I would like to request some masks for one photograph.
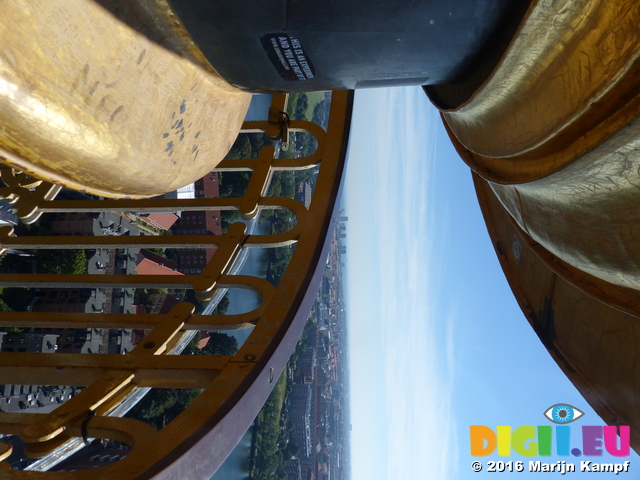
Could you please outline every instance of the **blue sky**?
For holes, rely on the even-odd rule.
[[[471,472],[471,461],[527,460],[518,456],[472,458],[469,453],[469,425],[552,425],[541,416],[549,406],[567,402],[586,413],[574,426],[604,424],[560,371],[529,326],[509,290],[492,247],[474,193],[470,172],[451,146],[438,115],[420,88],[357,90],[354,110],[346,182],[343,199],[347,214],[347,303],[349,327],[353,480],[421,478],[448,479],[482,479],[492,474]],[[631,472],[639,468],[636,454],[632,454]],[[588,473],[572,473],[570,478],[582,478]],[[561,458],[579,465],[579,458]],[[637,472],[616,477],[636,478]],[[598,478],[612,478],[613,474],[601,473]]]

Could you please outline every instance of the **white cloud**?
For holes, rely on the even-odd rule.
[[[434,251],[435,246],[443,236],[440,214],[433,209],[435,148],[435,114],[426,110],[424,94],[419,89],[391,89],[375,91],[357,92],[347,184],[347,206],[350,217],[348,234],[349,306],[350,333],[354,335],[349,349],[352,360],[351,383],[353,431],[353,480],[376,478],[394,480],[400,478],[453,478],[452,465],[458,465],[455,432],[455,414],[451,411],[454,374],[452,328],[455,318],[442,312],[438,291],[439,263]],[[377,237],[377,242],[369,242],[356,231],[369,228],[369,236]],[[363,209],[376,219],[370,222],[362,219]],[[359,180],[363,176],[372,182],[363,185]],[[361,130],[360,120],[369,130]]]

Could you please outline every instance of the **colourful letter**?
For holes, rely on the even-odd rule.
[[[498,446],[498,455],[503,456],[511,456],[511,426],[497,426]]]
[[[470,434],[471,456],[486,456],[491,454],[495,450],[497,441],[496,435],[493,430],[488,427],[481,425],[472,425],[470,428]],[[486,446],[484,445],[486,440]]]
[[[617,448],[617,430],[616,426],[604,426],[604,444],[607,452],[611,455],[621,457],[630,455],[630,426],[620,426],[620,449]]]
[[[602,443],[603,427],[599,426],[582,426],[583,442],[583,454],[586,456],[602,456]]]
[[[556,426],[556,452],[558,456],[570,456],[570,426]]]
[[[526,425],[525,426],[521,426],[515,429],[512,436],[511,444],[515,452],[523,456],[527,456],[532,457],[538,454],[538,443],[530,440],[535,440],[535,430],[534,426]],[[524,445],[529,441],[528,447]]]
[[[538,438],[538,455],[543,456],[551,456],[552,430],[552,426],[537,426]]]

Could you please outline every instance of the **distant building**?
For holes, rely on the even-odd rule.
[[[172,199],[184,199],[195,198],[195,187],[193,183],[192,183],[170,192],[168,192],[160,196],[159,198]]]
[[[165,314],[169,313],[174,306],[180,303],[173,295],[167,294],[158,293],[149,295],[147,302],[147,309],[149,314]]]
[[[123,215],[113,212],[92,212],[88,213],[59,213],[54,216],[49,225],[51,235],[76,236],[108,236],[135,235],[139,233],[138,229],[135,223]]]
[[[44,288],[39,290],[37,298],[32,308],[34,312],[99,313],[135,313],[137,308],[133,304],[134,292],[132,288],[104,287],[100,288]],[[119,329],[109,329],[39,328],[36,332],[57,335],[57,351],[69,353],[122,353],[132,348],[130,332]],[[120,214],[110,212],[96,213],[55,214],[49,226],[52,235],[79,236],[116,236],[138,234],[138,229],[134,222]],[[93,275],[108,274],[132,274],[136,265],[137,248],[125,249],[97,249],[85,249],[87,256],[86,272]]]
[[[145,222],[155,229],[160,231],[164,231],[168,230],[178,221],[180,217],[174,213],[168,212],[163,212],[157,213],[153,213],[141,214],[138,216],[141,220]]]
[[[132,288],[115,288],[83,288],[79,289],[57,288],[42,288],[38,293],[38,297],[33,307],[33,311],[46,312],[109,313],[135,313],[135,308],[133,304],[134,292]],[[136,254],[140,251],[137,249],[94,249],[86,250],[88,259],[87,264],[87,274],[133,274],[136,266]]]
[[[49,289],[41,289],[38,297],[32,308],[33,312],[56,312],[79,313],[89,313],[102,312],[106,299],[106,295],[103,289],[78,288],[74,289],[58,288],[51,288]]]
[[[50,471],[69,472],[84,470],[89,470],[111,464],[124,458],[132,450],[118,449],[105,449],[99,442],[95,442],[84,448],[50,469]]]
[[[314,469],[315,457],[315,453],[313,447],[313,437],[314,429],[313,420],[315,417],[315,403],[313,400],[313,387],[310,385],[293,385],[289,397],[289,402],[288,409],[289,419],[295,427],[290,434],[290,441],[293,441],[299,448],[299,452],[297,456],[299,463],[296,467],[287,470],[288,475],[288,479],[300,478],[306,480],[311,480],[311,473]]]
[[[27,334],[17,334],[7,333],[1,337],[1,342],[0,351],[5,352],[20,352],[43,353],[55,353],[58,335],[48,334],[37,334],[33,333]]]
[[[172,227],[172,232],[176,235],[222,235],[222,228],[219,210],[207,210],[205,211],[182,211],[180,218]],[[178,259],[176,263],[178,271],[187,274],[200,274],[214,255],[216,247],[209,248],[194,248],[176,249]],[[194,198],[219,198],[218,172],[211,172],[198,181],[194,183]]]

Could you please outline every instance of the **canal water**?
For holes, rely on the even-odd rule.
[[[245,121],[267,120],[269,108],[271,104],[272,99],[272,95],[264,94],[259,95],[254,95],[253,97],[246,116]]]
[[[253,425],[245,434],[240,441],[237,446],[218,470],[211,478],[211,480],[245,480],[249,475],[249,460],[253,429]]]
[[[249,474],[248,470],[253,428],[251,426],[224,463],[213,476],[210,480],[245,480]],[[241,289],[230,289],[228,293],[230,303],[227,313],[230,314],[247,312],[257,307],[259,302],[259,296],[252,291]],[[261,278],[265,278],[265,267],[262,260],[264,249],[250,249],[246,262],[242,268],[239,274],[256,276]],[[249,121],[266,120],[271,102],[271,95],[254,95],[245,120]],[[251,328],[243,330],[223,332],[234,336],[238,341],[238,345],[242,345],[251,332]],[[265,221],[256,225],[255,234],[264,234],[270,232],[270,223]]]
[[[248,312],[258,307],[260,300],[259,295],[252,291],[245,289],[235,288],[229,290],[227,294],[229,299],[229,307],[226,314],[236,314]],[[238,275],[249,275],[261,278],[266,278],[266,265],[263,259],[265,249],[259,248],[248,249],[248,256],[246,261]],[[240,347],[244,342],[253,329],[244,329],[224,332],[236,338]],[[270,221],[265,221],[257,224],[253,233],[256,234],[269,234],[271,227]]]
[[[243,289],[231,289],[228,293],[230,304],[227,313],[234,314],[247,312],[257,307],[259,303],[259,299],[258,295],[251,291]],[[254,95],[245,118],[245,121],[267,120],[272,99],[272,95]],[[240,273],[243,275],[253,275],[261,278],[265,278],[265,272],[261,262],[263,251],[262,249],[250,249],[248,258]],[[235,337],[238,341],[240,347],[251,332],[251,329],[241,330],[242,331],[224,332]],[[256,224],[255,234],[263,234],[268,233],[270,226],[268,222],[264,222]]]

